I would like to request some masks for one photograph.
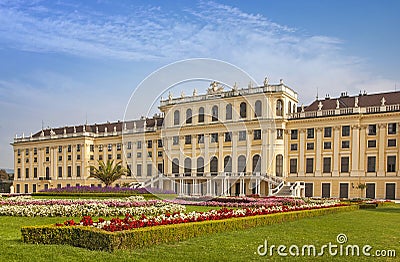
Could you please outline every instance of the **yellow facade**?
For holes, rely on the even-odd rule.
[[[282,83],[281,84],[226,91],[221,88],[208,90],[207,94],[176,98],[171,97],[160,102],[161,117],[132,121],[43,130],[30,137],[15,138],[13,145],[15,158],[15,177],[14,186],[17,192],[28,193],[47,188],[82,185],[99,185],[98,181],[89,177],[89,167],[99,160],[115,159],[131,170],[131,174],[115,182],[120,186],[136,181],[148,186],[171,190],[181,195],[272,195],[285,185],[296,195],[351,198],[360,197],[387,198],[399,198],[399,161],[398,130],[399,108],[391,100],[392,94],[385,95],[388,102],[378,100],[378,105],[374,105],[376,96],[354,97],[343,97],[336,100],[316,101],[308,107],[298,107],[297,93]],[[302,185],[306,185],[294,193],[295,185]],[[367,184],[367,188],[362,190],[357,187],[361,184]]]

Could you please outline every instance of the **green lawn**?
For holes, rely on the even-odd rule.
[[[378,249],[396,249],[397,259],[400,255],[400,205],[394,205],[371,210],[361,210],[328,215],[268,226],[259,227],[241,231],[214,234],[181,242],[156,246],[145,249],[130,251],[119,251],[112,253],[93,251],[69,246],[55,245],[29,245],[21,242],[20,227],[24,225],[30,225],[49,224],[66,220],[66,218],[36,218],[0,217],[0,261],[7,261],[248,261],[271,260],[269,256],[261,257],[256,254],[257,247],[267,239],[269,245],[296,245],[300,247],[304,245],[314,245],[318,248],[330,242],[337,244],[336,237],[340,232],[347,235],[348,240],[347,244],[363,246],[368,244],[373,247],[371,253]],[[377,258],[335,256],[337,257],[326,256],[318,259],[322,261],[330,260],[339,261],[371,261]],[[317,258],[305,257],[296,258],[288,257],[292,260],[308,261]],[[189,210],[202,210],[204,207],[190,207]],[[280,260],[276,250],[272,260]],[[396,258],[385,258],[389,261],[396,261]]]

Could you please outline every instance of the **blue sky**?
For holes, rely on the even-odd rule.
[[[308,104],[315,99],[317,88],[320,98],[329,93],[333,98],[343,90],[356,95],[361,89],[368,92],[391,91],[400,86],[399,70],[400,66],[400,1],[364,1],[358,0],[338,1],[137,1],[41,1],[0,0],[0,121],[0,167],[13,167],[12,140],[16,133],[28,135],[41,129],[42,124],[53,127],[78,124],[111,121],[122,119],[126,105],[132,92],[141,81],[155,70],[177,60],[202,57],[223,60],[240,67],[261,83],[265,76],[269,76],[270,82],[279,82],[280,77],[299,93],[300,103]],[[200,93],[204,93],[208,85],[197,87]],[[147,114],[138,106],[137,116]],[[149,86],[148,94],[155,91]],[[244,87],[248,83],[238,83]]]

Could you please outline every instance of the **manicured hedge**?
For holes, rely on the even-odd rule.
[[[96,250],[112,251],[118,249],[131,249],[145,247],[156,244],[173,242],[213,233],[238,230],[254,227],[279,223],[328,214],[340,212],[358,210],[358,205],[347,206],[280,213],[265,215],[210,221],[196,222],[180,224],[148,227],[126,231],[112,232],[108,232],[97,228],[80,226],[30,226],[21,228],[22,238],[23,242],[34,244],[64,244]]]
[[[73,197],[124,197],[137,196],[142,196],[146,199],[164,198],[168,199],[172,199],[176,197],[178,195],[172,194],[150,194],[152,193],[146,194],[124,193],[76,193],[64,192],[66,193],[58,192],[35,192],[37,193],[32,193],[32,196],[47,196],[52,197],[52,196]]]

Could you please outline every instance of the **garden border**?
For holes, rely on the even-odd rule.
[[[57,226],[53,225],[41,226],[27,226],[21,228],[22,238],[22,242],[33,244],[66,244],[78,247],[86,248],[92,250],[101,250],[111,252],[118,249],[131,249],[147,247],[156,244],[167,243],[184,240],[213,233],[238,230],[296,220],[340,212],[352,211],[360,209],[358,205],[352,205],[350,206],[325,208],[297,211],[255,216],[225,219],[221,220],[207,221],[149,227],[117,232],[108,232],[97,228],[85,226]]]

